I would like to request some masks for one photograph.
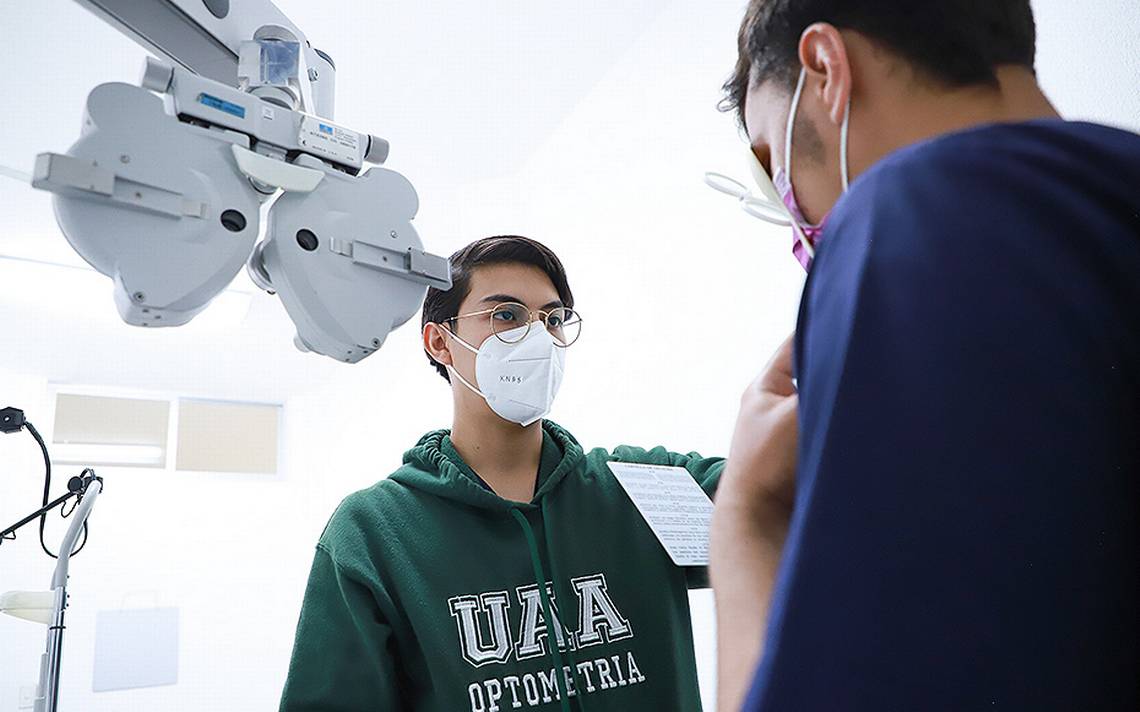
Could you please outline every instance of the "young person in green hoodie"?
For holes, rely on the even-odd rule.
[[[607,467],[610,460],[685,467],[711,496],[723,467],[723,460],[623,446],[586,452],[568,431],[544,419],[560,383],[565,353],[581,327],[563,266],[547,247],[524,237],[504,236],[478,240],[451,257],[453,288],[429,291],[423,311],[423,343],[432,363],[453,387],[454,427],[425,434],[391,476],[344,499],[319,539],[299,621],[290,669],[280,705],[281,712],[488,712],[534,710],[591,712],[690,711],[701,709],[686,588],[706,585],[705,570],[677,568]]]

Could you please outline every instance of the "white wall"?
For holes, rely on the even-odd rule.
[[[1140,133],[1140,3],[1133,0],[1083,0],[1076,2],[1061,0],[1031,0],[1037,23],[1037,73],[1043,88],[1065,118],[1086,120],[1113,125]]]
[[[279,477],[166,472],[146,469],[98,468],[106,486],[91,519],[89,545],[72,562],[61,696],[63,709],[100,711],[127,710],[271,709],[281,686],[313,539],[311,529],[291,526],[305,515],[305,493],[287,470]],[[96,611],[157,605],[179,606],[181,630],[179,680],[177,686],[95,694],[91,693]],[[31,437],[22,432],[0,438],[0,517],[4,527],[37,507],[42,490],[42,459]],[[34,684],[44,640],[44,627],[0,616],[0,710],[15,710],[19,686]],[[0,548],[0,590],[45,590],[55,563],[41,552],[34,523]],[[6,373],[0,375],[0,401],[23,409],[51,445],[52,405],[45,378]],[[46,538],[49,547],[57,550],[65,523],[53,512]],[[80,468],[57,467],[53,475],[53,497],[63,491],[65,480]],[[287,416],[285,437],[300,440]]]

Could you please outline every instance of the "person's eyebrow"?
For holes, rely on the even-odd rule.
[[[521,298],[506,294],[496,294],[485,297],[479,301],[482,303],[501,303],[508,302],[520,304],[525,306],[525,302]],[[542,306],[541,310],[548,310],[565,306],[561,300],[554,300]]]

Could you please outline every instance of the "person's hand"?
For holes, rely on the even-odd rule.
[[[716,493],[710,532],[710,577],[716,599],[718,662],[718,711],[740,710],[761,655],[769,608],[791,516],[795,491],[798,398],[792,382],[792,337],[787,338],[763,372],[744,393],[726,466]]]
[[[797,418],[798,398],[792,379],[793,334],[784,341],[761,374],[744,393],[722,481],[742,505],[754,504],[779,505],[790,511],[794,500],[795,486],[796,452],[798,433]]]

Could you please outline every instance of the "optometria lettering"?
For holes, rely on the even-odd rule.
[[[556,667],[538,672],[492,678],[470,683],[467,689],[471,712],[497,712],[531,708],[561,700]],[[573,665],[564,665],[561,671],[568,697],[574,697],[580,694],[593,694],[644,683],[646,678],[639,668],[633,652],[627,651],[621,654],[588,660]]]

